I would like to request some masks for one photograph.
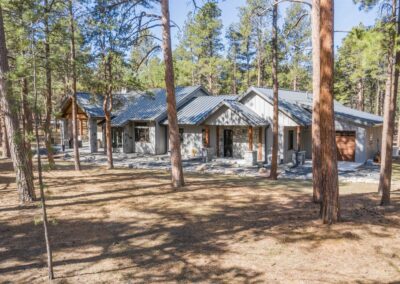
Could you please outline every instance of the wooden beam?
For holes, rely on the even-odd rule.
[[[249,151],[253,151],[253,128],[254,127],[250,126],[248,128],[248,149]]]
[[[297,141],[297,151],[300,151],[301,149],[301,126],[297,126],[297,139],[296,137]]]
[[[264,128],[260,127],[259,126],[258,142],[258,159],[259,161],[262,160],[262,154],[263,150],[262,143],[262,135],[263,131],[261,130]]]
[[[218,158],[220,156],[219,141],[219,126],[216,126],[216,154]]]
[[[78,120],[80,121],[80,134],[82,140],[83,132],[83,120],[82,119]]]
[[[210,147],[210,130],[209,126],[206,126],[205,129],[205,147],[208,147],[206,148]]]

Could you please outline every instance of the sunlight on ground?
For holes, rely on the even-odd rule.
[[[84,171],[76,174],[71,164],[60,163],[54,171],[45,173],[46,190],[49,217],[51,221],[50,232],[54,253],[55,275],[59,283],[129,282],[142,283],[200,282],[247,283],[272,282],[384,282],[400,280],[399,206],[400,192],[396,183],[393,188],[393,205],[385,209],[376,206],[379,201],[376,184],[340,184],[343,223],[329,227],[318,222],[319,207],[311,202],[311,183],[307,181],[282,180],[272,181],[261,178],[191,174],[186,174],[187,186],[180,190],[170,189],[168,172],[160,171],[117,169],[109,171],[85,166]],[[13,175],[10,163],[0,160],[1,199],[0,206],[0,281],[42,283],[46,278],[46,258],[40,222],[40,210],[36,205],[23,209],[18,207]],[[395,164],[394,180],[400,181],[400,166]]]

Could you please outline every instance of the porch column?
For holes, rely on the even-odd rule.
[[[79,119],[80,125],[79,123],[79,127],[81,139],[83,142],[83,120],[81,119]]]
[[[248,151],[253,151],[253,128],[254,127],[250,126],[248,128]]]
[[[296,136],[297,144],[297,151],[300,151],[301,149],[301,126],[297,126],[296,131],[297,129],[297,138]]]
[[[209,126],[205,126],[205,147],[208,148],[209,148],[210,144],[210,130]]]
[[[68,139],[69,141],[68,132],[68,120],[67,118],[63,118],[62,120],[61,118],[61,144],[64,146],[68,145]]]
[[[258,143],[258,160],[262,160],[262,154],[263,150],[262,143],[262,127],[259,127]]]
[[[132,153],[133,151],[133,144],[132,125],[129,123],[128,123],[124,126],[123,139],[123,152],[126,153]]]
[[[93,118],[89,118],[88,121],[88,130],[89,142],[90,152],[93,153],[97,152],[98,151],[97,142],[97,120]]]
[[[216,154],[218,158],[220,156],[220,152],[219,141],[220,140],[219,133],[219,126],[216,126]]]
[[[102,126],[102,140],[104,153],[108,152],[107,151],[107,141],[106,136],[105,121]]]

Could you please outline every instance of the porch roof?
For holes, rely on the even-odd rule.
[[[263,119],[249,108],[237,101],[238,95],[221,95],[219,96],[203,96],[195,98],[181,108],[179,110],[177,114],[178,120],[178,124],[183,125],[200,125],[208,119],[221,108],[226,107],[231,110],[242,119],[246,122],[247,125],[256,126],[264,126],[268,124],[266,120]],[[168,120],[166,118],[161,124],[168,125]]]

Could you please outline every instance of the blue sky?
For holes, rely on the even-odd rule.
[[[377,16],[377,9],[367,12],[363,11],[359,11],[358,7],[354,5],[352,0],[335,0],[335,30],[340,31],[348,31],[353,27],[362,23],[367,26],[369,25],[373,25]],[[191,0],[170,0],[170,8],[171,18],[179,27],[183,27],[188,12],[194,10],[193,5]],[[238,21],[238,7],[245,5],[246,0],[226,0],[219,3],[219,5],[222,11],[222,19],[224,27],[226,27],[230,24]],[[346,35],[346,33],[335,33],[335,47],[339,46],[342,40]],[[177,42],[178,29],[176,28],[172,30],[172,42],[173,46],[176,46]],[[283,15],[288,4],[282,4],[280,8],[280,15]],[[201,5],[201,0],[197,0],[198,1]]]

